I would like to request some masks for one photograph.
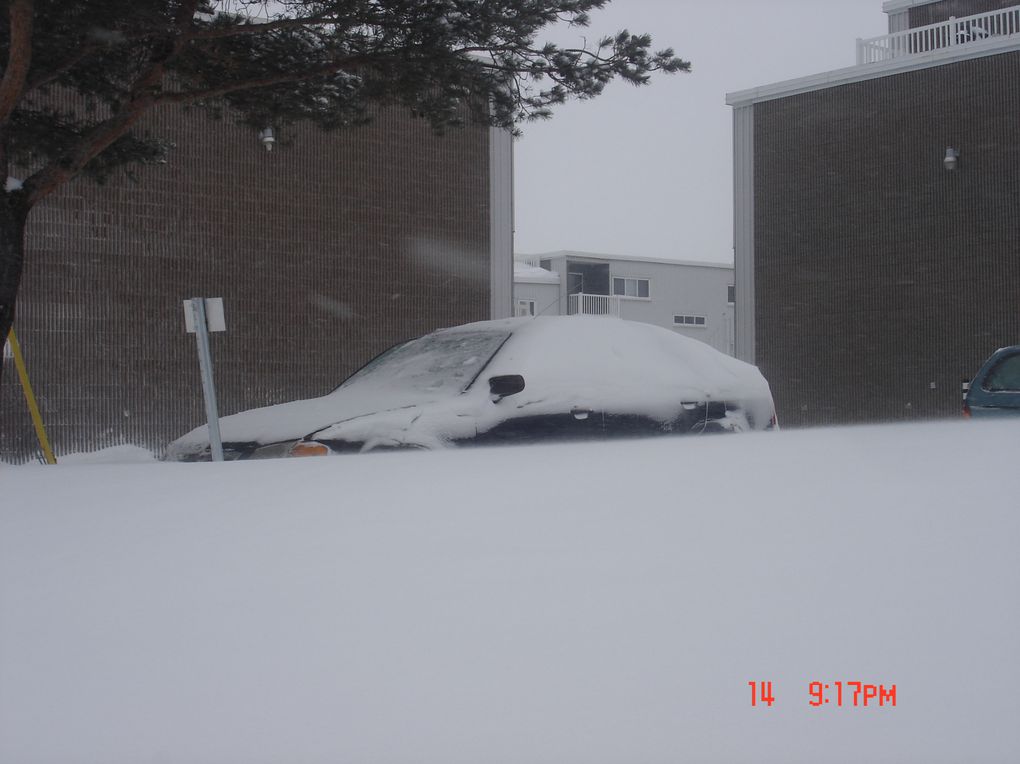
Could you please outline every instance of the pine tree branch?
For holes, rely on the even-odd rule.
[[[9,11],[10,34],[8,59],[0,85],[0,124],[6,123],[16,108],[23,94],[31,60],[34,6],[32,0],[10,0]]]
[[[34,90],[52,83],[68,72],[97,50],[96,46],[84,45],[78,48],[74,55],[48,72],[28,81],[25,87],[26,92]]]
[[[98,124],[83,137],[73,152],[68,156],[52,161],[28,178],[24,183],[29,205],[33,206],[61,186],[79,174],[86,165],[128,131],[153,105],[155,99],[150,95],[132,101],[110,118]]]
[[[129,97],[113,116],[95,125],[68,155],[52,161],[29,177],[24,184],[28,206],[33,206],[82,171],[87,164],[122,136],[157,103],[156,92],[164,77],[167,64],[177,57],[189,40],[195,11],[201,0],[182,0],[175,18],[171,36],[164,40],[164,45],[156,47],[150,59],[148,68],[135,80],[129,91]]]
[[[303,28],[333,24],[340,25],[343,21],[334,15],[326,13],[322,13],[299,18],[278,19],[259,23],[241,23],[212,27],[195,31],[191,36],[194,40],[211,40],[246,35],[257,35],[283,29]]]
[[[156,103],[186,104],[220,97],[233,93],[264,87],[301,82],[351,69],[373,60],[378,60],[379,56],[361,56],[347,57],[319,67],[293,72],[255,79],[237,81],[216,87],[198,90],[163,93],[156,98]]]
[[[668,51],[650,52],[650,37],[626,32],[575,47],[535,46],[534,31],[558,20],[585,27],[588,9],[602,7],[607,0],[519,0],[523,18],[505,16],[512,2],[419,2],[415,0],[292,0],[304,17],[277,17],[260,24],[240,16],[194,17],[203,0],[168,0],[157,5],[176,14],[172,20],[159,13],[140,14],[132,23],[119,24],[117,14],[102,17],[106,24],[83,28],[76,48],[62,41],[58,55],[47,59],[40,40],[34,53],[47,70],[19,75],[9,64],[0,93],[8,115],[17,114],[27,88],[63,81],[112,110],[53,141],[41,155],[47,163],[25,182],[24,193],[34,204],[80,173],[96,171],[106,158],[120,165],[141,160],[118,143],[155,106],[227,99],[250,120],[263,120],[273,112],[333,125],[344,123],[341,114],[357,114],[371,101],[398,102],[421,110],[437,128],[460,122],[453,106],[474,94],[489,97],[490,111],[478,120],[510,125],[515,118],[537,119],[570,97],[592,98],[616,77],[643,85],[651,71],[688,71],[689,65]],[[12,62],[18,34],[25,36],[24,19],[31,21],[34,0],[3,0],[14,22],[21,8],[23,23],[10,23]],[[22,129],[15,146],[20,158],[39,159],[35,138]],[[36,34],[60,12],[39,4]],[[343,73],[366,73],[361,83],[339,81]],[[535,83],[544,78],[553,86],[543,89]],[[265,98],[248,95],[265,90]],[[300,92],[286,87],[301,84]],[[460,13],[446,13],[454,5]]]

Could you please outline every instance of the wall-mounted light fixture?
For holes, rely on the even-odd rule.
[[[947,171],[952,171],[957,168],[959,160],[959,151],[951,147],[947,147],[944,160],[943,161],[944,166]]]
[[[258,137],[264,148],[268,151],[272,151],[276,139],[275,138],[273,130],[271,127],[267,127],[259,132]]]

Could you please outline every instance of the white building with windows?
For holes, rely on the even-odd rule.
[[[734,308],[734,270],[731,265],[572,251],[559,251],[534,255],[515,255],[514,296],[515,315],[611,315],[661,326],[702,341],[728,354],[733,354]]]

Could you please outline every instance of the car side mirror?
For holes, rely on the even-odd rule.
[[[491,377],[488,379],[491,394],[496,402],[505,397],[521,392],[525,387],[525,381],[522,375],[502,375]]]

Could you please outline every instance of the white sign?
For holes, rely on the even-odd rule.
[[[208,331],[213,332],[226,331],[224,307],[222,298],[205,298],[205,312]],[[195,333],[194,313],[190,299],[185,299],[183,303],[187,333]]]

